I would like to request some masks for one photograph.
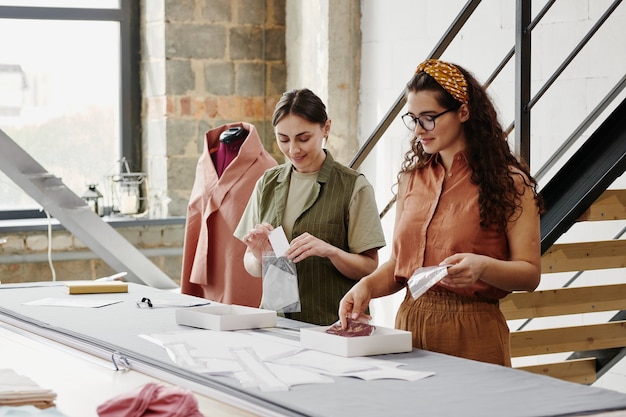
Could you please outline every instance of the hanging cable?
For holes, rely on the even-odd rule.
[[[52,262],[52,236],[51,217],[47,210],[46,212],[44,209],[48,220],[48,262],[51,270],[52,276],[52,281],[55,282],[56,280],[56,274],[53,263]]]

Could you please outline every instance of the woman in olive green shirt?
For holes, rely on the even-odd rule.
[[[272,250],[267,236],[275,227],[282,226],[291,244],[284,256],[296,263],[301,311],[287,316],[295,319],[316,324],[327,325],[336,322],[339,300],[356,281],[375,270],[378,264],[378,249],[386,245],[372,187],[362,174],[335,161],[332,156],[323,146],[330,132],[331,122],[326,113],[325,104],[309,89],[287,91],[276,105],[273,122],[278,145],[288,161],[265,172],[258,182],[234,235],[247,245],[244,263],[249,273],[261,277],[262,252]]]

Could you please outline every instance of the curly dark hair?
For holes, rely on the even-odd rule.
[[[507,142],[505,133],[498,119],[496,110],[486,91],[473,75],[463,68],[455,64],[467,81],[468,87],[470,118],[464,124],[464,131],[467,142],[466,156],[472,172],[471,181],[478,186],[481,228],[495,227],[499,230],[505,230],[508,221],[515,219],[519,212],[524,188],[516,187],[513,175],[520,175],[524,184],[532,189],[540,212],[543,212],[543,202],[541,196],[537,191],[537,181],[531,176],[528,164],[513,154]],[[457,109],[462,105],[433,78],[425,72],[418,72],[407,84],[407,92],[431,91],[435,93],[437,101],[444,109]],[[432,155],[425,152],[420,141],[413,137],[410,150],[406,152],[398,176],[426,166]]]

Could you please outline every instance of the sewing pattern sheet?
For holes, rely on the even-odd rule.
[[[262,391],[278,385],[269,383],[277,379],[287,387],[304,384],[334,383],[332,376],[349,376],[365,380],[392,379],[415,381],[434,375],[434,372],[406,370],[402,369],[403,363],[367,357],[346,358],[300,347],[299,340],[288,333],[297,334],[297,330],[282,330],[285,332],[232,331],[194,330],[178,332],[153,334],[140,336],[163,347],[174,362],[181,367],[201,373],[217,375],[227,375],[237,379],[245,387],[259,387]],[[246,349],[245,356],[246,362],[241,361],[240,349]]]

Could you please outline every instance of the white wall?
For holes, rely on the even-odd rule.
[[[287,49],[287,90],[294,88],[303,88],[303,86],[311,86],[324,102],[327,103],[328,91],[328,37],[328,0],[312,2],[304,2],[289,0],[286,2],[287,14],[286,38],[290,40]],[[314,36],[303,36],[303,33],[316,35]]]
[[[418,64],[426,58],[466,2],[459,0],[367,0],[362,2],[362,61],[359,132],[361,144],[367,139],[398,97]],[[626,73],[626,5],[621,4],[588,45],[576,58],[570,67],[559,77],[552,90],[539,100],[532,114],[531,169],[536,172],[585,117]],[[459,64],[472,72],[481,81],[486,80],[494,68],[515,44],[515,0],[486,0],[481,3],[461,35],[445,52],[442,59]],[[567,0],[556,3],[533,32],[532,73],[533,96],[613,1],[607,0]],[[391,190],[410,136],[398,116],[362,169],[375,187],[380,210],[392,199]],[[507,126],[514,120],[514,59],[488,90],[500,112],[502,125]],[[607,222],[591,230],[575,227],[562,240],[581,240],[591,233],[598,240],[612,238],[626,222]],[[392,326],[396,309],[403,293],[372,303],[374,320],[381,325]],[[391,245],[393,217],[392,211],[384,220],[388,246],[381,253],[381,261],[387,259]],[[567,282],[571,274],[543,278],[541,288],[553,288]],[[612,277],[626,281],[626,274],[623,269],[612,272]],[[580,285],[589,279],[598,280],[601,273],[586,273]],[[533,1],[533,17],[543,6],[546,1]],[[590,318],[579,316],[566,319],[577,324]],[[626,187],[623,175],[613,187]]]

